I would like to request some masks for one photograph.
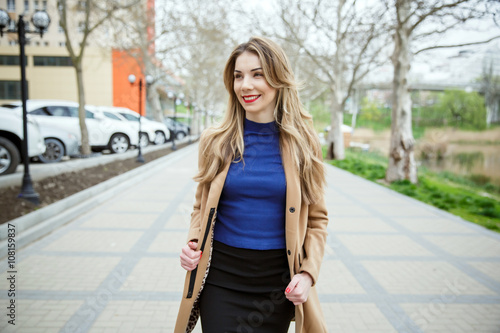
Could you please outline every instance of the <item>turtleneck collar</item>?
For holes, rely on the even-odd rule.
[[[264,134],[262,135],[268,134],[279,133],[279,129],[277,125],[274,121],[267,123],[260,123],[249,120],[245,118],[244,125],[244,132],[246,133],[250,133]]]

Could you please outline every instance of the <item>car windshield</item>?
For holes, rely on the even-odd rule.
[[[138,118],[140,117],[136,116],[126,113],[119,113],[128,120],[131,121],[138,121]]]
[[[104,115],[109,118],[120,121],[122,120],[117,116],[109,112],[103,112]]]

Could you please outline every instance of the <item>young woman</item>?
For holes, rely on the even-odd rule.
[[[325,180],[320,143],[312,125],[311,117],[302,106],[289,61],[281,48],[269,39],[255,37],[235,48],[227,61],[224,72],[224,82],[229,94],[228,109],[221,124],[202,133],[199,150],[199,172],[194,179],[198,182],[187,245],[183,247],[180,257],[182,267],[188,271],[182,300],[174,333],[192,332],[200,315],[203,333],[241,332],[270,333],[287,333],[291,319],[295,320],[297,333],[318,333],[327,332],[314,284],[317,280],[326,242],[328,217],[323,197]]]

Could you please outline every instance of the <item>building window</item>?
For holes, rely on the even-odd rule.
[[[45,41],[44,44],[44,46],[49,46],[49,42],[47,41]]]
[[[64,33],[64,30],[61,24],[61,21],[59,21],[58,32],[60,33]]]
[[[24,3],[24,13],[28,13],[29,11],[29,0],[25,0]]]
[[[10,12],[14,12],[16,11],[15,0],[7,0],[7,11]]]
[[[72,66],[72,62],[70,58],[71,57],[67,57],[45,56],[34,56],[34,66]]]
[[[59,42],[59,46],[61,47],[65,47],[66,46],[66,42]]]
[[[82,11],[81,12],[85,11],[87,3],[86,5],[86,1],[78,1],[78,11]]]
[[[45,10],[46,12],[47,8],[47,1],[42,1],[42,6],[44,11]]]
[[[17,41],[13,40],[9,40],[9,45],[12,46],[16,46],[17,45]]]
[[[79,33],[83,33],[85,30],[85,22],[81,22],[83,21],[79,22],[78,27],[78,31]]]
[[[39,5],[39,1],[37,0],[35,0],[34,3],[34,10],[39,10],[40,9]]]
[[[19,60],[19,56],[15,55],[0,55],[0,66],[17,66],[20,64]],[[27,62],[27,58],[25,55],[25,65]]]
[[[0,80],[0,99],[13,100],[17,100],[21,99],[21,88],[20,81],[4,81]],[[28,87],[28,85],[25,86]]]

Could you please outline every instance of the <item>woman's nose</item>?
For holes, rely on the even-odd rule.
[[[243,79],[242,88],[244,90],[251,90],[253,89],[253,85],[250,78],[246,77]]]

